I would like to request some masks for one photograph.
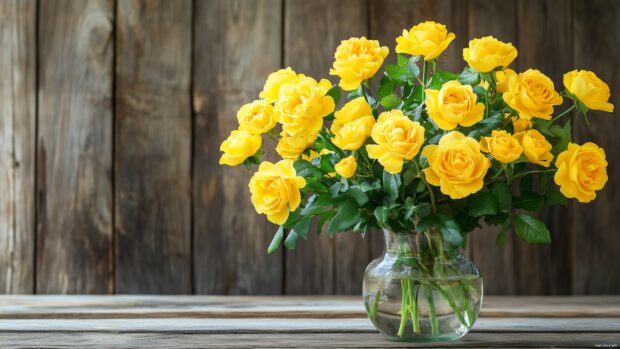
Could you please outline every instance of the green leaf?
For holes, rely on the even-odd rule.
[[[551,152],[556,156],[561,152],[566,150],[571,140],[571,121],[572,120],[568,119],[562,128],[560,125],[554,124],[550,129],[551,133],[557,137],[558,141],[554,145]]]
[[[519,238],[529,243],[550,243],[551,239],[550,234],[547,228],[543,222],[527,214],[517,214],[514,221],[516,234]]]
[[[294,226],[292,230],[297,235],[303,239],[305,240],[307,238],[310,227],[312,222],[312,218],[308,217],[297,222]]]
[[[475,217],[479,217],[487,215],[493,215],[499,213],[499,204],[497,199],[493,193],[489,191],[481,191],[471,196],[469,200],[469,208],[468,212],[471,216]]]
[[[318,194],[313,194],[308,200],[305,205],[303,209],[301,210],[300,215],[305,216],[313,215],[316,214],[320,213],[325,210],[324,209],[318,205],[316,203],[318,196]]]
[[[400,178],[398,174],[391,174],[384,170],[383,173],[383,188],[388,194],[390,202],[394,202],[398,198],[398,194],[400,183]]]
[[[307,178],[309,177],[322,178],[323,174],[318,168],[308,161],[300,159],[294,162],[293,165],[296,171],[296,175]]]
[[[369,199],[367,195],[361,187],[357,186],[351,186],[347,192],[356,202],[360,207],[367,203]]]
[[[318,236],[319,235],[320,235],[323,225],[329,220],[336,214],[336,211],[331,210],[322,213],[319,215],[319,219],[316,230]]]
[[[413,80],[418,76],[419,72],[419,67],[413,62],[410,59],[407,63],[401,66],[397,65],[386,65],[384,69],[386,75],[396,82],[402,83]]]
[[[419,204],[414,206],[414,211],[418,216],[422,218],[426,217],[430,215],[432,209],[430,204],[425,202],[423,202]]]
[[[440,213],[437,217],[439,229],[441,233],[443,240],[448,243],[454,246],[460,246],[463,242],[463,238],[460,231],[460,228],[454,219],[446,214]]]
[[[339,103],[341,97],[341,93],[340,89],[338,85],[334,85],[327,93],[326,95],[332,97],[333,100],[336,105]]]
[[[409,185],[415,178],[419,176],[419,171],[417,167],[418,166],[410,165],[403,173],[403,179],[404,185]]]
[[[383,76],[380,82],[380,86],[378,92],[379,99],[381,99],[388,95],[393,94],[395,86],[395,83],[387,76]]]
[[[538,211],[542,209],[544,205],[544,198],[540,194],[533,192],[525,192],[519,197],[514,198],[513,202],[513,206],[516,208],[522,209],[533,212]]]
[[[476,125],[470,128],[478,132],[480,135],[485,136],[489,135],[492,131],[501,125],[502,125],[502,120],[494,118],[486,118],[477,123]]]
[[[387,226],[387,221],[389,213],[389,211],[387,207],[385,207],[381,206],[376,208],[373,213],[378,222],[380,226],[385,227]]]
[[[340,191],[344,186],[345,185],[341,182],[335,182],[329,189],[330,193],[332,197],[336,197]]]
[[[415,207],[414,204],[414,198],[412,197],[408,197],[405,202],[404,208],[405,210],[404,220],[409,220],[412,216],[414,212]]]
[[[360,184],[360,188],[365,192],[366,192],[379,189],[381,188],[381,184],[379,180],[376,180],[371,183],[367,182],[363,182]]]
[[[359,221],[361,217],[361,213],[357,204],[352,201],[348,200],[340,205],[335,215],[330,222],[328,229],[328,234],[331,236],[338,232],[345,231],[351,228]]]
[[[557,204],[565,206],[569,205],[567,199],[557,188],[553,187],[549,189],[545,195],[545,202],[549,205],[553,205]]]
[[[279,226],[279,227],[274,236],[267,250],[268,254],[270,254],[274,252],[278,249],[282,242],[284,234],[284,230],[283,226]]]
[[[509,209],[511,207],[512,199],[512,194],[510,188],[507,183],[500,181],[496,181],[492,186],[491,191],[498,201],[499,207],[501,211]]]
[[[291,230],[287,236],[286,240],[284,242],[285,247],[290,250],[294,250],[296,246],[296,242],[298,237],[296,233],[295,232]]]
[[[458,77],[458,81],[462,83],[463,84],[468,84],[473,86],[478,84],[479,82],[479,73],[475,70],[471,68],[467,67],[466,67],[463,71]]]
[[[428,216],[426,217],[421,219],[417,222],[416,227],[416,231],[419,233],[423,233],[428,230],[431,226],[435,224],[435,216]]]
[[[386,109],[392,109],[396,107],[401,104],[402,101],[401,101],[400,97],[393,93],[386,96],[381,99],[380,104]]]

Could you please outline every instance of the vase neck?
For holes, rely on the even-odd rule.
[[[413,232],[409,233],[395,233],[388,230],[384,230],[385,252],[386,256],[401,256],[418,257],[421,253],[427,258],[431,258],[431,259],[440,257],[444,258],[446,253],[445,247],[440,234],[437,232],[417,233]],[[454,250],[460,253],[460,249]]]

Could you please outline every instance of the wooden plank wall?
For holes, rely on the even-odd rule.
[[[115,0],[0,0],[0,219],[0,292],[11,293],[354,294],[360,293],[362,273],[367,263],[381,252],[381,236],[340,235],[334,239],[314,235],[299,243],[296,251],[265,252],[275,228],[252,210],[247,185],[250,174],[242,168],[223,168],[218,165],[220,141],[235,127],[238,107],[255,98],[269,72],[291,65],[296,71],[337,82],[328,73],[337,44],[350,36],[370,36],[390,47],[393,62],[395,39],[402,29],[427,19],[445,23],[457,36],[440,64],[449,69],[462,69],[461,51],[471,37],[490,35],[515,43],[519,51],[515,69],[539,68],[551,77],[560,90],[562,73],[574,68],[592,69],[611,85],[613,103],[620,106],[620,26],[620,4],[607,0],[348,0],[344,1],[264,0]],[[495,247],[495,231],[487,228],[474,232],[468,252],[483,272],[487,294],[620,294],[620,270],[616,257],[620,242],[620,199],[615,191],[620,186],[618,124],[615,114],[593,113],[591,129],[575,121],[574,134],[578,142],[595,141],[606,149],[610,163],[608,185],[593,204],[550,209],[540,215],[550,226],[554,242],[549,246],[529,246],[512,238],[504,248]],[[266,155],[275,160],[273,150]]]

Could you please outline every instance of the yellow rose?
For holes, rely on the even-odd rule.
[[[498,131],[494,129],[490,137],[482,137],[480,141],[481,150],[486,153],[490,153],[494,158],[503,163],[509,163],[518,159],[524,150],[516,138],[515,138],[507,132],[503,130]]]
[[[259,93],[259,97],[264,99],[268,103],[274,103],[278,100],[279,96],[279,90],[281,86],[287,83],[291,83],[297,80],[298,76],[289,66],[288,68],[279,70],[275,72],[270,74],[267,79],[262,91]]]
[[[364,37],[360,38],[351,38],[347,40],[343,40],[337,49],[334,56],[335,60],[332,68],[329,73],[340,77],[340,87],[348,91],[353,90],[359,87],[363,80],[371,78],[378,71],[389,51],[386,46],[381,46],[377,40],[369,40]]]
[[[355,173],[357,166],[356,160],[353,156],[349,156],[349,157],[343,159],[338,162],[335,166],[336,173],[345,178],[349,178],[353,176]]]
[[[563,83],[567,90],[574,95],[584,104],[590,109],[595,110],[599,110],[613,113],[614,105],[608,102],[610,95],[610,90],[607,84],[596,76],[593,72],[584,70],[579,71],[575,70],[564,74],[563,79]]]
[[[279,225],[285,223],[291,211],[295,211],[300,204],[301,198],[299,189],[305,187],[306,183],[304,178],[296,175],[292,160],[282,160],[274,164],[266,161],[262,162],[258,170],[252,177],[249,183],[250,192],[252,193],[251,200],[256,210],[260,214],[266,214],[269,221]]]
[[[528,130],[532,128],[532,124],[531,120],[526,119],[522,119],[518,117],[513,117],[511,118],[515,134]]]
[[[424,148],[422,153],[428,160],[429,167],[424,170],[425,177],[428,183],[435,186],[439,186],[442,193],[449,196],[453,199],[460,199],[478,191],[483,187],[483,180],[491,164],[489,159],[480,152],[480,145],[475,139],[468,137],[457,131],[452,131],[441,138],[438,145],[428,145]]]
[[[404,160],[410,160],[417,155],[424,140],[424,135],[425,129],[417,122],[412,121],[399,110],[392,110],[381,113],[371,132],[372,138],[376,144],[365,146],[370,158],[377,159],[387,172],[394,174],[401,172]]]
[[[317,138],[318,134],[305,134],[301,133],[295,136],[289,136],[286,132],[282,132],[281,137],[278,142],[275,150],[282,158],[287,159],[295,159],[309,147],[310,147]]]
[[[554,106],[562,104],[562,98],[554,89],[554,85],[552,80],[537,70],[529,69],[525,72],[517,75],[510,78],[508,91],[503,94],[503,100],[513,109],[519,113],[519,117],[530,120],[534,117],[550,120],[554,110]]]
[[[551,153],[552,146],[539,131],[532,129],[515,134],[515,136],[519,141],[523,149],[523,152],[529,162],[541,165],[548,168],[553,156]]]
[[[446,83],[438,90],[426,89],[426,109],[429,115],[436,124],[442,129],[447,130],[451,130],[455,128],[459,125],[467,127],[475,124],[483,119],[485,107],[483,103],[477,103],[477,97],[470,85],[463,85],[459,82],[455,80]]]
[[[231,166],[236,166],[244,162],[249,157],[255,154],[260,149],[262,142],[262,138],[258,135],[254,135],[246,130],[234,130],[224,142],[220,145],[220,151],[225,152],[223,153],[218,163]]]
[[[424,60],[428,61],[437,57],[442,53],[455,38],[455,33],[448,33],[445,25],[431,21],[427,21],[414,26],[408,31],[403,29],[402,35],[396,39],[397,44],[396,49],[396,53],[404,53],[416,56],[424,56]]]
[[[369,105],[364,97],[358,97],[348,102],[339,110],[334,113],[334,120],[331,127],[331,131],[335,133],[345,124],[360,118],[364,116],[372,115],[372,107]]]
[[[495,73],[496,81],[496,88],[497,92],[501,93],[505,93],[508,90],[510,78],[517,75],[515,71],[511,69],[507,68],[502,70]]]
[[[337,132],[334,132],[335,136],[332,141],[336,146],[343,150],[355,151],[361,147],[370,134],[375,121],[373,115],[367,115],[350,122],[339,128]]]
[[[498,67],[507,68],[517,56],[517,49],[510,43],[504,43],[491,36],[484,37],[470,40],[468,48],[463,49],[463,57],[470,67],[475,69],[480,72],[488,72]]]
[[[240,129],[244,129],[253,134],[261,134],[269,131],[277,124],[277,115],[274,113],[272,105],[262,100],[258,100],[242,106],[238,112],[237,117]]]
[[[606,168],[607,166],[606,156],[604,150],[593,143],[589,142],[581,146],[571,143],[568,146],[567,150],[559,154],[555,164],[558,169],[554,177],[555,182],[560,186],[561,193],[568,198],[577,198],[578,202],[585,203],[592,201],[596,196],[595,191],[602,189],[606,183],[608,179]]]
[[[323,117],[331,113],[335,107],[334,100],[326,94],[331,87],[331,83],[327,80],[323,79],[319,82],[312,78],[305,76],[299,76],[295,83],[287,83],[281,86],[279,92],[279,99],[275,105],[275,110],[284,131],[291,136],[295,136],[301,133],[308,134],[317,134],[323,125]]]

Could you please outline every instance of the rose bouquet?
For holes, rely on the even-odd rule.
[[[267,252],[272,252],[282,244],[293,250],[298,239],[307,239],[311,229],[319,234],[325,224],[329,235],[347,231],[363,234],[376,228],[385,231],[386,253],[367,267],[364,283],[364,301],[371,321],[389,338],[403,340],[454,339],[464,335],[476,320],[482,300],[481,278],[473,264],[459,253],[471,231],[483,224],[500,226],[496,244],[502,245],[508,231],[514,231],[517,237],[530,243],[550,243],[550,235],[544,223],[532,215],[546,205],[565,204],[568,197],[585,203],[594,199],[607,180],[605,151],[593,143],[571,143],[571,117],[588,122],[588,110],[613,111],[609,87],[591,71],[577,70],[564,74],[564,91],[558,92],[551,79],[533,68],[520,73],[508,68],[518,55],[515,47],[489,36],[471,40],[462,53],[467,66],[459,74],[438,69],[439,57],[456,36],[439,23],[425,22],[412,27],[396,39],[397,64],[385,64],[382,77],[375,77],[388,55],[388,48],[363,37],[344,40],[337,49],[330,74],[340,78],[339,86],[298,73],[287,67],[269,75],[258,100],[242,106],[238,113],[239,127],[222,143],[220,164],[258,166],[249,183],[252,203],[260,214],[279,226]],[[273,163],[261,160],[263,142],[271,139],[283,160]],[[347,102],[340,103],[343,89]]]

